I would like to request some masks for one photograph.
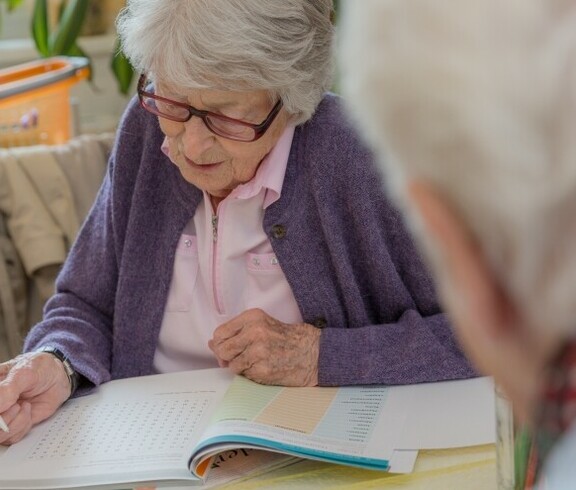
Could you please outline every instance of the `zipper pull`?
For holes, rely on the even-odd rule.
[[[218,237],[218,216],[216,215],[212,215],[211,224],[212,222],[212,229],[213,241],[216,242]]]

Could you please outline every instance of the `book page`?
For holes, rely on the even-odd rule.
[[[95,394],[69,401],[48,420],[37,426],[19,443],[9,448],[0,458],[0,488],[18,489],[33,485],[37,488],[58,488],[113,484],[127,482],[158,480],[199,480],[189,472],[188,461],[192,450],[230,383],[232,376],[226,369],[211,369],[118,380],[103,384]]]
[[[209,473],[205,482],[201,487],[202,489],[209,488],[218,488],[231,482],[237,482],[252,478],[298,462],[299,458],[289,456],[277,453],[252,449],[245,449],[241,448],[221,453],[214,459]],[[185,490],[186,486],[181,488],[169,490]]]
[[[194,463],[206,455],[231,446],[263,447],[291,454],[372,469],[391,470],[391,461],[395,458],[397,471],[405,471],[413,465],[416,451],[426,448],[450,448],[494,443],[495,433],[493,388],[490,377],[402,386],[362,386],[335,388],[292,388],[257,385],[243,378],[236,378],[199,444]],[[408,461],[400,461],[400,450],[410,450]]]
[[[396,391],[412,391],[413,401],[407,408],[409,423],[407,423],[398,449],[443,449],[495,443],[496,433],[494,382],[491,377],[481,377],[472,379],[423,384],[416,389],[409,387],[395,387]]]
[[[406,411],[399,407],[394,399],[389,397],[389,388],[381,386],[364,386],[333,388],[291,388],[259,385],[239,376],[233,382],[222,404],[217,411],[199,445],[206,451],[200,453],[195,463],[204,455],[241,442],[254,447],[264,447],[291,454],[378,469],[387,469],[397,443],[401,435]],[[379,436],[386,433],[385,439]]]

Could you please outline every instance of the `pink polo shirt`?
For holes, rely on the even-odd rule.
[[[209,198],[206,193],[195,214],[185,228],[177,247],[173,274],[154,360],[154,367],[157,372],[163,372],[218,367],[217,361],[207,344],[216,327],[250,308],[260,308],[270,315],[286,323],[302,322],[302,318],[293,294],[276,258],[269,240],[263,229],[264,210],[280,197],[294,131],[294,126],[289,126],[275,146],[262,162],[252,180],[235,188],[218,206],[217,215],[213,216]]]

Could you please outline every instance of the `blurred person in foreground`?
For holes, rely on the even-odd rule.
[[[533,450],[536,471],[544,469],[545,475],[536,478],[541,488],[576,489],[576,157],[576,2],[572,0],[486,0],[462,2],[455,0],[351,0],[344,7],[340,58],[343,77],[342,87],[361,130],[378,153],[392,191],[405,210],[432,267],[444,305],[451,316],[462,345],[480,371],[493,376],[512,400],[518,419],[531,425],[536,435]]]
[[[328,93],[333,76],[333,0],[129,0],[117,23],[124,51],[141,74],[137,94],[123,115],[105,182],[58,279],[56,293],[47,303],[44,318],[27,336],[24,355],[0,365],[0,413],[9,425],[11,433],[0,432],[0,443],[11,444],[22,438],[31,426],[51,415],[71,394],[79,395],[110,379],[222,366],[259,383],[289,386],[372,384],[402,384],[471,377],[476,375],[457,345],[445,315],[440,311],[432,282],[396,210],[385,195],[373,157],[346,118],[339,97]]]

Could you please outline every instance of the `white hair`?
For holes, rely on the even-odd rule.
[[[332,23],[333,0],[129,0],[117,20],[117,27],[123,50],[137,71],[149,73],[153,77],[167,81],[183,89],[209,88],[227,90],[267,90],[272,97],[281,97],[285,108],[296,124],[310,119],[324,92],[331,87],[333,70],[333,47],[334,31]]]
[[[368,141],[377,149],[390,182],[400,200],[406,179],[415,177],[433,184],[449,200],[479,242],[495,274],[531,324],[543,328],[554,328],[573,333],[576,328],[576,107],[576,0],[351,0],[344,6],[341,51],[342,89]]]

